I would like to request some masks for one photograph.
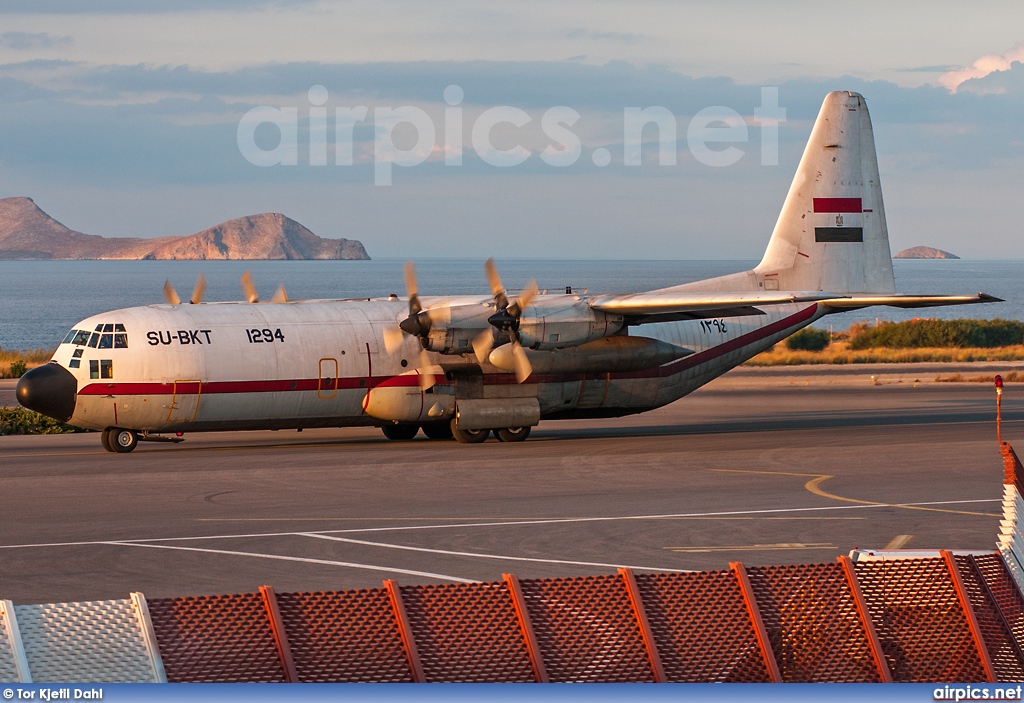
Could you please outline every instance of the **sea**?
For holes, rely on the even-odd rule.
[[[260,296],[268,300],[282,283],[291,299],[346,299],[404,295],[403,259],[377,259],[369,261],[0,261],[0,348],[11,350],[53,349],[79,320],[104,311],[163,302],[162,285],[169,279],[183,300],[188,298],[200,272],[207,280],[205,302],[242,300],[240,277],[250,269]],[[984,305],[912,310],[877,307],[829,316],[816,325],[840,331],[859,321],[905,320],[917,317],[958,318],[1004,318],[1024,320],[1024,260],[898,260],[894,262],[897,288],[900,293],[937,294],[973,294],[981,291],[1002,298],[1007,302]],[[535,279],[542,290],[563,291],[567,286],[592,293],[630,293],[675,285],[752,268],[758,262],[741,260],[688,261],[656,260],[519,260],[499,260],[498,265],[504,284],[513,292]],[[421,295],[490,294],[481,259],[422,259],[415,262]]]

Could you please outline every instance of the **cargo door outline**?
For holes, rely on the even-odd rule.
[[[173,385],[172,397],[168,415],[168,422],[192,422],[196,417],[201,396],[201,390],[202,384],[201,380],[176,380]],[[195,393],[190,392],[191,386],[195,386]]]
[[[319,361],[319,370],[317,394],[317,398],[328,399],[336,398],[338,389],[339,367],[337,359],[333,358],[321,358]]]

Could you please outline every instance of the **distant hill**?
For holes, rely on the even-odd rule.
[[[299,223],[279,213],[267,213],[234,219],[190,236],[149,239],[135,238],[111,238],[85,234],[72,230],[49,216],[26,197],[0,198],[0,259],[10,260],[47,259],[169,259],[190,260],[225,259],[370,259],[362,244],[357,240],[321,238]]]
[[[961,258],[949,252],[929,247],[921,246],[916,246],[899,252],[892,256],[893,259],[958,259]]]

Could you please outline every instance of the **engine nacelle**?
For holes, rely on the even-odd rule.
[[[693,350],[680,347],[658,340],[642,337],[614,336],[593,341],[576,347],[545,351],[525,350],[534,373],[576,373],[636,371],[662,365],[694,353]],[[505,345],[492,350],[488,361],[499,368],[509,371],[515,371],[515,363],[511,345]]]
[[[622,316],[609,314],[594,310],[583,300],[575,296],[560,296],[553,300],[542,302],[530,307],[521,320],[519,329],[520,339],[523,346],[533,349],[557,349],[577,346],[615,334],[622,329],[624,321]]]
[[[363,402],[363,409],[370,416],[381,420],[399,422],[427,422],[448,420],[455,414],[455,399],[453,395],[442,393],[424,393],[418,385],[418,371],[411,371],[386,381],[368,391]]]
[[[480,304],[478,305],[463,305],[451,307],[436,307],[431,310],[432,322],[427,338],[427,349],[434,352],[449,355],[456,354],[473,353],[472,342],[483,331],[493,329],[488,322],[488,317],[494,313],[494,304]]]

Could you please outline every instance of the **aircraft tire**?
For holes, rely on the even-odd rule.
[[[101,436],[101,444],[104,449],[108,452],[115,452],[110,440],[111,440],[111,429],[109,428],[102,431]]]
[[[450,427],[454,438],[460,443],[470,444],[481,443],[485,442],[490,433],[490,430],[467,430],[458,428],[456,424],[456,420],[452,420]]]
[[[426,437],[432,440],[449,440],[453,438],[453,434],[450,423],[444,422],[437,422],[435,423],[425,423],[422,427],[423,432]]]
[[[116,453],[130,453],[138,446],[138,435],[135,431],[114,428],[110,432],[108,443]]]
[[[518,442],[525,441],[531,432],[532,427],[526,426],[525,427],[505,428],[494,429],[494,433],[501,442]]]
[[[420,429],[418,425],[412,424],[389,424],[381,427],[383,433],[387,439],[395,441],[403,441],[412,440],[416,435]]]

